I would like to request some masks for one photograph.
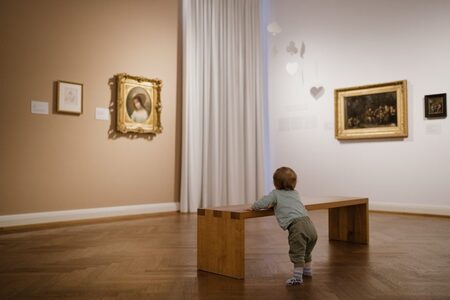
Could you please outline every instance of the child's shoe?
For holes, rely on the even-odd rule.
[[[295,285],[299,285],[303,283],[303,281],[301,277],[293,277],[289,278],[286,282],[286,285],[291,285],[289,286]]]

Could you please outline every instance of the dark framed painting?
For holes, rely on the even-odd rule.
[[[161,117],[161,93],[162,81],[159,79],[152,79],[138,76],[134,76],[122,73],[116,75],[117,91],[117,130],[123,133],[131,132],[156,134],[162,132]]]
[[[425,117],[430,119],[439,118],[446,118],[447,116],[446,97],[446,93],[441,93],[443,94],[426,95],[425,98]]]
[[[403,138],[408,136],[407,104],[407,80],[353,87],[335,89],[335,135],[338,140],[355,139],[397,138]]]

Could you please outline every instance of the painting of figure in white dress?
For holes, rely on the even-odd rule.
[[[144,123],[149,119],[151,111],[151,98],[147,91],[140,87],[135,87],[130,90],[127,96],[127,111],[130,118],[135,122],[140,123]]]
[[[162,132],[161,115],[162,106],[161,103],[161,94],[162,80],[155,78],[152,79],[140,76],[134,76],[124,73],[116,74],[117,94],[117,116],[116,127],[119,132],[126,133],[131,132],[141,134],[157,134]]]

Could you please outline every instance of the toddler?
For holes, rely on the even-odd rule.
[[[303,284],[303,276],[312,276],[311,260],[312,261],[311,253],[317,241],[317,234],[315,228],[308,215],[307,211],[301,202],[299,194],[295,189],[297,178],[296,173],[291,169],[287,167],[281,167],[276,170],[273,176],[273,182],[276,189],[256,202],[252,206],[252,210],[265,209],[273,207],[276,218],[281,228],[289,231],[289,253],[290,259],[294,266],[293,277],[289,278],[285,284],[289,285]]]

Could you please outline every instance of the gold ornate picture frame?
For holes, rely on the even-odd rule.
[[[142,133],[157,134],[162,132],[161,117],[161,93],[162,81],[158,79],[152,79],[120,73],[116,75],[117,93],[117,130],[123,133],[135,132],[136,133]]]
[[[335,91],[335,135],[338,140],[359,139],[394,138],[403,138],[408,136],[407,103],[407,80],[369,85],[337,89]]]

